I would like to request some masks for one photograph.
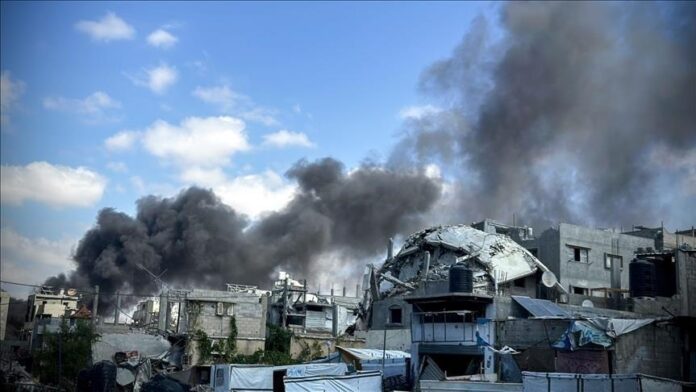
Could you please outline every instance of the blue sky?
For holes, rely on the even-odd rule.
[[[385,158],[398,136],[405,115],[431,104],[417,89],[418,77],[425,67],[450,54],[477,14],[491,12],[494,5],[470,2],[456,3],[186,3],[182,2],[122,3],[97,2],[59,3],[2,2],[1,34],[2,106],[1,161],[3,166],[2,213],[2,279],[38,283],[50,274],[70,270],[69,253],[86,229],[92,225],[98,210],[107,206],[133,214],[138,197],[152,193],[169,196],[191,183],[213,188],[225,202],[253,217],[265,211],[281,208],[293,193],[294,184],[282,176],[296,160],[333,156],[352,168],[366,158]],[[208,140],[192,152],[191,140]]]

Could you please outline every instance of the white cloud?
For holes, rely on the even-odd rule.
[[[438,113],[442,111],[442,109],[432,105],[428,105],[418,106],[409,106],[404,108],[399,112],[399,116],[403,119],[420,119],[426,116],[431,115]]]
[[[424,169],[425,174],[428,178],[435,179],[441,179],[442,177],[441,170],[439,166],[436,164],[432,163],[427,165],[426,165]]]
[[[182,179],[188,184],[194,184],[212,188],[222,201],[241,213],[245,214],[252,219],[256,219],[266,213],[279,210],[286,206],[295,194],[297,187],[273,171],[269,170],[261,173],[239,176],[228,180],[225,175],[219,168],[208,170],[195,169],[185,171],[182,175]]]
[[[175,163],[183,167],[187,166],[210,167],[228,164],[232,154],[249,149],[244,122],[235,118],[222,116],[204,118],[190,117],[183,120],[178,126],[159,120],[146,129],[143,135],[143,143],[147,151],[156,156]]]
[[[0,193],[3,204],[20,205],[25,201],[30,200],[56,207],[69,206],[87,207],[92,205],[101,199],[106,185],[107,180],[99,174],[83,167],[74,168],[60,165],[55,165],[45,162],[33,162],[25,166],[2,165],[0,173]]]
[[[25,84],[22,80],[13,79],[9,71],[2,71],[0,78],[0,125],[5,125],[9,123],[9,113],[24,92],[25,90]]]
[[[221,86],[203,87],[199,86],[194,89],[192,93],[194,96],[207,103],[218,106],[223,111],[229,111],[234,108],[237,103],[243,101],[247,101],[249,98],[241,94],[239,94],[233,91],[227,86]]]
[[[76,23],[75,28],[80,31],[89,35],[93,40],[107,42],[115,40],[133,39],[136,33],[134,28],[116,15],[115,13],[109,12],[101,19],[97,21],[85,20]]]
[[[105,146],[108,150],[113,151],[121,151],[130,150],[141,135],[137,132],[133,131],[121,131],[110,137],[105,140]]]
[[[1,227],[0,232],[0,256],[2,260],[0,264],[0,274],[4,280],[40,284],[46,277],[63,272],[72,268],[73,264],[70,259],[73,251],[73,246],[77,243],[77,239],[67,238],[55,241],[39,237],[35,238],[26,237],[9,227]],[[11,288],[13,295],[27,294],[20,289]]]
[[[173,46],[178,42],[178,38],[167,31],[163,29],[157,29],[150,34],[147,38],[147,42],[152,46],[165,49],[169,48]]]
[[[311,142],[306,134],[299,132],[294,132],[286,130],[282,130],[270,134],[264,135],[264,145],[266,145],[280,148],[293,146],[306,147],[310,148],[315,147],[315,143]]]
[[[172,67],[164,63],[163,63],[158,66],[144,70],[142,74],[137,76],[133,76],[127,75],[135,85],[149,88],[154,94],[164,94],[171,86],[177,82],[178,78],[178,73],[175,67]]]
[[[248,121],[260,123],[267,126],[276,126],[280,124],[278,120],[275,117],[275,112],[274,110],[261,107],[256,107],[252,109],[238,114],[239,116]]]
[[[107,162],[107,168],[108,168],[113,171],[119,173],[124,173],[128,171],[128,167],[127,166],[124,162],[117,161]]]
[[[272,109],[256,105],[251,98],[243,94],[234,91],[226,85],[204,87],[198,86],[192,91],[192,95],[206,103],[214,105],[218,107],[220,111],[234,114],[247,121],[259,123],[269,126],[276,126],[280,123],[275,117],[276,112]]]
[[[74,99],[62,97],[48,97],[44,99],[43,104],[45,108],[49,109],[75,113],[86,116],[84,120],[90,122],[106,120],[111,120],[106,116],[106,112],[111,109],[117,109],[121,107],[121,103],[102,91],[97,91],[88,96],[83,99]]]

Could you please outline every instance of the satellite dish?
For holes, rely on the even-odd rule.
[[[594,306],[593,302],[590,300],[588,299],[584,299],[582,303],[582,307],[593,308]]]
[[[554,273],[550,271],[546,271],[541,275],[541,280],[544,286],[550,288],[554,287],[557,283],[558,281]]]
[[[67,291],[67,295],[70,296],[75,296],[77,294],[77,290],[73,288],[69,288]]]

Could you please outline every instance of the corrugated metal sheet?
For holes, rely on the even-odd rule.
[[[513,299],[535,317],[544,317],[567,318],[571,318],[571,315],[559,307],[554,303],[547,300],[538,299],[534,299],[524,296],[512,296]]]

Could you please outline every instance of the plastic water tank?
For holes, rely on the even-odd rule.
[[[644,260],[634,259],[629,265],[629,279],[630,293],[631,297],[655,297],[656,293],[656,274],[655,265],[652,263]]]
[[[467,267],[463,265],[453,265],[449,271],[449,286],[450,292],[462,292],[471,293],[473,290],[473,274],[472,270]]]

